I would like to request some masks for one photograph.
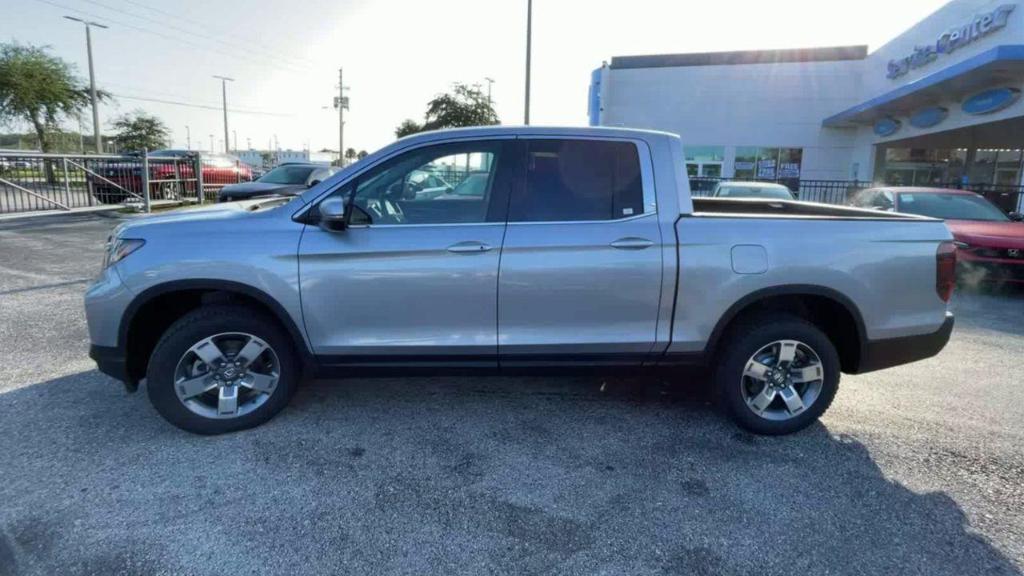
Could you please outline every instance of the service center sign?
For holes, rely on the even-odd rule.
[[[1016,6],[1012,4],[1005,4],[988,13],[977,15],[969,22],[946,31],[932,44],[915,47],[914,53],[905,57],[889,61],[887,77],[891,79],[895,79],[908,73],[911,69],[915,69],[925,65],[935,60],[939,54],[948,54],[979,39],[1005,27],[1009,16]]]

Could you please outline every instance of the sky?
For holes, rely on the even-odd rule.
[[[67,14],[109,25],[108,29],[92,29],[96,84],[116,97],[99,108],[103,130],[115,116],[139,110],[158,116],[170,127],[175,147],[185,147],[187,131],[194,149],[224,148],[221,84],[214,74],[235,78],[228,86],[229,128],[238,148],[338,149],[338,115],[332,106],[341,66],[351,106],[345,114],[345,147],[371,151],[394,140],[394,128],[406,117],[421,121],[428,101],[457,82],[488,88],[485,78],[493,78],[492,97],[503,124],[523,124],[527,0],[175,0],[0,0],[0,41],[49,46],[52,53],[74,64],[81,79],[89,78],[83,25],[62,18]],[[943,5],[945,0],[673,0],[533,0],[531,125],[585,125],[590,71],[613,56],[864,44],[876,49]],[[89,113],[85,114],[85,132],[91,133]]]

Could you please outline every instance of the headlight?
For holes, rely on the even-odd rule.
[[[143,246],[146,242],[141,239],[119,238],[115,238],[111,241],[108,241],[103,267],[104,269],[122,260]]]

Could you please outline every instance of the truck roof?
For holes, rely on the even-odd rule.
[[[401,138],[398,142],[428,141],[433,139],[448,138],[455,136],[476,137],[499,136],[580,136],[642,138],[651,135],[676,137],[677,135],[669,132],[653,130],[615,127],[569,126],[479,126],[481,127],[455,128],[421,132]]]

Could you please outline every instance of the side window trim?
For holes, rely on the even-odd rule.
[[[566,134],[562,135],[554,134],[528,135],[521,134],[516,136],[521,145],[517,153],[519,157],[518,176],[515,188],[515,194],[521,194],[525,192],[526,180],[527,158],[530,140],[580,140],[610,142],[627,142],[633,144],[636,148],[640,169],[644,212],[640,214],[629,215],[611,219],[586,220],[544,221],[508,221],[508,225],[561,224],[579,224],[616,223],[634,220],[658,215],[654,177],[654,169],[652,155],[647,142],[639,139],[630,138]]]

